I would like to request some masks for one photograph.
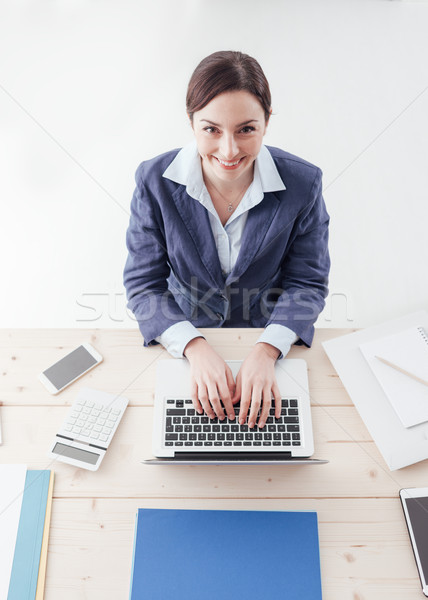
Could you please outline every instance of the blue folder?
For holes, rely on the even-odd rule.
[[[134,552],[131,579],[130,600],[263,600],[322,600],[317,517],[315,512],[248,511],[138,509],[134,540]]]
[[[51,472],[47,470],[28,470],[27,472],[19,522],[12,569],[7,600],[34,600],[36,593],[45,519],[47,505],[50,476]]]

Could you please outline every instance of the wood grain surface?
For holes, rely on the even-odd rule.
[[[324,600],[416,600],[423,596],[398,496],[399,488],[427,486],[428,460],[392,473],[387,467],[321,346],[321,342],[352,331],[317,329],[312,349],[294,346],[288,356],[304,358],[308,365],[315,444],[315,457],[329,459],[329,464],[316,466],[191,466],[159,467],[140,464],[142,460],[151,456],[151,443],[156,361],[169,356],[161,346],[144,348],[138,330],[21,330],[0,331],[0,395],[3,444],[0,448],[1,463],[25,463],[33,469],[51,468],[56,472],[45,596],[46,600],[116,600],[128,598],[136,510],[142,507],[253,510],[314,510],[318,512],[323,594]],[[99,471],[92,472],[66,465],[49,458],[47,452],[55,434],[80,388],[85,386],[126,396],[131,401]],[[90,342],[104,356],[104,362],[57,396],[50,395],[38,380],[36,375],[83,342]],[[208,340],[225,359],[245,359],[261,330],[242,329],[213,330],[201,330]]]

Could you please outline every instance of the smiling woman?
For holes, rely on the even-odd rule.
[[[260,151],[267,125],[262,107],[256,97],[247,91],[240,90],[220,93],[203,108],[193,113],[191,120],[201,161],[204,180],[223,225],[227,222],[229,216],[235,209],[253,179],[254,162]],[[227,213],[223,214],[224,201],[227,201]]]
[[[254,58],[240,52],[224,51],[209,55],[197,66],[187,86],[186,109],[194,134],[194,141],[181,149],[167,152],[141,164],[136,173],[137,185],[131,205],[131,217],[127,235],[128,258],[123,276],[130,307],[136,317],[146,345],[162,343],[174,357],[187,357],[191,368],[192,399],[197,411],[213,418],[235,418],[234,404],[240,401],[239,423],[265,426],[273,396],[277,417],[281,410],[281,401],[274,374],[275,360],[286,355],[293,343],[311,345],[315,322],[324,305],[330,264],[328,250],[328,217],[322,195],[321,172],[319,168],[280,149],[262,145],[272,110],[269,85],[259,64]],[[200,334],[197,327],[263,327],[264,331],[242,365],[235,382],[229,367]]]

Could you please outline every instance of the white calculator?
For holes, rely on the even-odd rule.
[[[129,402],[126,398],[87,388],[83,388],[71,406],[66,418],[56,436],[49,453],[50,456],[66,463],[93,471],[97,471]]]

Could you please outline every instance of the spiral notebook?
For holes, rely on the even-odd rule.
[[[402,423],[407,428],[428,421],[428,386],[421,383],[374,358],[378,356],[392,363],[424,380],[428,380],[428,337],[426,331],[421,327],[412,327],[396,334],[361,344],[360,349]]]

